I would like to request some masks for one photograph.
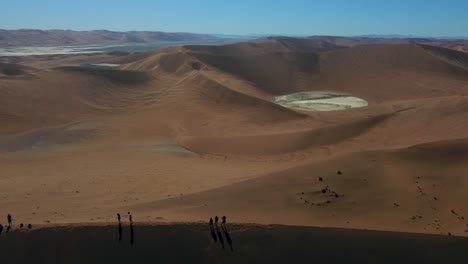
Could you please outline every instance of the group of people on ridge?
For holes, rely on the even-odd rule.
[[[131,212],[128,212],[128,218],[131,224],[133,224],[133,218]],[[121,221],[121,217],[120,213],[117,213],[117,219],[120,225]]]
[[[222,221],[221,225],[225,228],[226,228],[226,216],[224,216],[222,217]],[[216,226],[218,226],[219,220],[218,216],[215,216],[214,222]],[[210,218],[209,224],[212,225],[213,225],[213,218]]]
[[[7,228],[7,232],[11,229],[13,225],[12,221],[12,217],[9,213],[7,216],[7,220],[8,224],[6,228]],[[0,226],[0,234],[2,234],[4,227],[1,223]],[[24,228],[24,224],[22,222],[20,225],[20,229],[23,229]],[[32,229],[32,225],[30,224],[27,225],[28,229]]]

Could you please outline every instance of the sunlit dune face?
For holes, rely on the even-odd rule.
[[[342,110],[352,108],[364,107],[368,105],[368,102],[366,100],[343,93],[313,91],[315,92],[304,92],[296,93],[274,97],[272,101],[284,107],[300,110],[309,111],[329,111]]]

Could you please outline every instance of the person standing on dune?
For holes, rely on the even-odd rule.
[[[215,216],[215,225],[218,226],[219,219],[218,216]]]
[[[131,224],[133,223],[133,220],[132,215],[129,211],[128,213],[128,217]]]
[[[121,223],[121,217],[120,213],[117,213],[117,218],[119,223]]]
[[[222,225],[225,229],[226,227],[226,216],[223,216],[222,219]]]
[[[8,227],[11,228],[12,226],[12,217],[9,213],[7,216],[8,223]]]

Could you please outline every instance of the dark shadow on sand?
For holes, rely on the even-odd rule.
[[[130,225],[130,229],[131,235],[130,244],[133,245],[134,243],[134,227],[132,222]]]
[[[216,225],[216,232],[220,242],[223,250],[224,250],[224,240],[221,233],[218,225]]]
[[[118,225],[118,240],[120,244],[122,240],[122,225],[120,222]]]
[[[232,243],[233,245],[232,238],[231,239],[230,235],[225,225],[223,225],[222,229],[224,234],[226,238],[226,240],[230,247],[231,251],[234,251],[233,247]]]
[[[220,250],[217,245],[213,247],[213,241],[206,229],[206,223],[194,224],[138,225],[138,243],[130,244],[131,232],[126,243],[116,243],[115,224],[110,225],[49,227],[39,228],[27,233],[13,227],[9,233],[5,235],[6,225],[0,240],[1,263],[68,263],[72,264],[91,263],[110,263],[114,264],[145,263],[264,263],[373,263],[386,264],[421,263],[428,264],[451,263],[465,263],[468,258],[468,238],[466,237],[358,230],[291,226],[259,226],[230,224],[224,235],[223,242],[233,243],[232,238],[236,240],[236,251]],[[129,232],[127,228],[133,229],[135,239],[136,226],[122,224],[123,232]],[[214,232],[223,234],[222,225],[217,228],[213,225]]]
[[[210,224],[210,230],[211,236],[214,242],[217,243],[217,238],[214,228],[213,224]]]

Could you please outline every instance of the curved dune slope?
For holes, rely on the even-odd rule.
[[[177,198],[140,205],[137,209],[146,212],[158,211],[160,214],[177,218],[200,220],[213,211],[232,216],[232,221],[269,223],[283,223],[296,225],[340,226],[371,229],[386,230],[414,231],[428,233],[448,233],[465,236],[467,207],[463,201],[468,198],[463,189],[467,182],[462,172],[467,170],[467,164],[459,161],[466,159],[468,151],[468,139],[438,142],[390,151],[383,150],[347,155],[319,163],[312,163],[217,189]]]

